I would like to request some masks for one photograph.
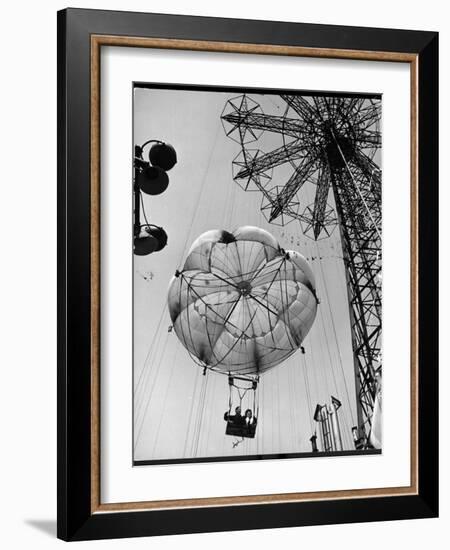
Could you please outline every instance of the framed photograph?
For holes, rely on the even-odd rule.
[[[76,540],[431,517],[438,515],[437,266],[438,34],[431,32],[70,9],[58,13],[58,264],[59,268],[58,431],[58,537]]]

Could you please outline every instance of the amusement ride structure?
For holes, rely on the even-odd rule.
[[[340,232],[346,276],[357,398],[357,425],[352,429],[355,448],[361,449],[380,446],[381,381],[381,173],[379,165],[381,142],[380,122],[381,118],[381,102],[379,98],[320,95],[280,95],[285,105],[284,113],[266,114],[255,100],[245,94],[227,101],[221,117],[226,134],[240,145],[240,151],[233,163],[233,180],[246,191],[258,191],[262,194],[261,211],[269,223],[283,226],[295,219],[300,223],[303,233],[315,240],[327,238],[337,226]],[[323,450],[338,450],[339,431],[335,424],[339,400],[333,397],[331,406],[317,406],[315,419],[320,425]],[[263,132],[279,134],[281,145],[264,154],[258,147]],[[306,182],[316,186],[314,202],[305,206],[302,189]],[[284,165],[291,166],[290,175],[285,182],[272,177],[273,170]],[[317,450],[314,434],[311,440],[313,450]]]

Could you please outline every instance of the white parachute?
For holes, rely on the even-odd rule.
[[[300,347],[315,319],[318,301],[316,295],[314,276],[305,258],[299,252],[283,250],[271,233],[256,227],[244,226],[231,233],[221,230],[212,230],[201,235],[193,244],[187,256],[183,269],[177,272],[169,285],[168,304],[174,329],[181,342],[201,365],[223,373],[256,376],[281,363]]]

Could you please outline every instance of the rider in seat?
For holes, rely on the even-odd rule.
[[[245,412],[244,421],[244,426],[246,431],[248,435],[254,436],[256,428],[257,422],[257,418],[253,414],[251,409],[247,409]]]
[[[241,408],[242,407],[238,406],[235,409],[235,415],[230,415],[228,411],[224,413],[224,420],[236,426],[243,426],[245,421],[245,420],[241,413]]]

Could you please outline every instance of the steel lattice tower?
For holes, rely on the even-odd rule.
[[[381,100],[372,98],[280,95],[286,107],[283,116],[264,114],[259,104],[246,94],[227,101],[221,118],[227,135],[239,143],[242,149],[233,162],[234,180],[246,190],[259,190],[262,194],[261,210],[269,222],[284,225],[293,219],[299,220],[304,233],[316,240],[329,236],[337,224],[340,230],[347,284],[356,383],[359,438],[366,439],[369,434],[376,390],[376,378],[381,371],[381,171],[377,163],[377,152],[381,146],[380,120],[381,116]],[[267,153],[249,146],[252,142],[259,143],[263,131],[281,134],[282,145]],[[292,173],[288,180],[273,186],[271,175],[273,169],[286,163],[292,165]],[[316,184],[314,203],[304,207],[301,189],[306,182]],[[335,210],[327,203],[330,192],[334,195]]]

